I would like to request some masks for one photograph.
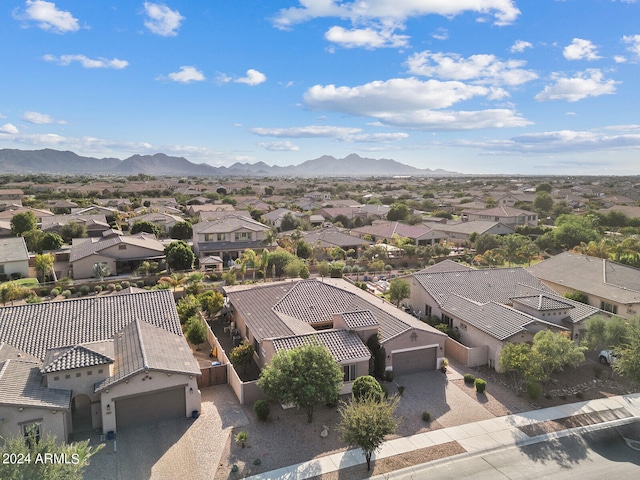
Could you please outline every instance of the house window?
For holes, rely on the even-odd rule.
[[[217,239],[217,241],[225,241],[226,239],[226,234],[224,233],[218,233],[216,237]]]
[[[102,374],[103,373],[103,369],[98,369],[98,374]]]
[[[442,316],[442,322],[446,324],[450,327],[452,327],[453,321],[454,320],[450,317],[444,314]]]
[[[205,234],[204,235],[204,240],[205,242],[209,242],[213,241],[213,234],[207,233]]]
[[[58,376],[54,376],[53,379],[55,381],[59,381],[60,377]]]
[[[432,314],[432,307],[430,305],[426,304],[425,305],[425,316],[431,316]]]
[[[5,266],[4,264],[0,264],[0,274],[5,274]]]
[[[254,348],[254,352],[259,356],[260,356],[260,349],[259,342],[254,338],[253,344]]]
[[[245,325],[245,336],[248,340],[249,338],[249,330],[248,326]]]
[[[603,301],[601,301],[601,306],[600,308],[605,311],[610,313],[617,314],[617,305],[614,305],[610,303]]]
[[[343,366],[343,370],[344,376],[343,381],[346,382],[351,382],[355,380],[356,378],[356,365],[354,364],[349,364],[351,365],[347,365]]]
[[[87,370],[87,375],[92,375],[92,371],[90,369],[88,372]]]
[[[23,436],[27,439],[27,443],[31,444],[34,440],[37,444],[40,440],[40,421],[36,422],[31,422],[23,424],[22,427]]]
[[[70,374],[65,374],[65,379],[70,379],[71,375],[70,377]]]
[[[81,373],[77,372],[79,373],[76,373],[76,377],[81,377]]]
[[[250,232],[236,232],[235,235],[235,241],[250,240]]]
[[[119,250],[126,250],[127,246],[126,244],[120,244],[119,246]]]

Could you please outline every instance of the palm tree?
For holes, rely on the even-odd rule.
[[[97,263],[93,265],[92,272],[94,277],[99,278],[100,282],[102,282],[105,276],[110,276],[111,272],[110,268],[107,263],[101,262],[102,263]]]
[[[187,281],[187,277],[182,274],[174,273],[168,276],[161,277],[158,281],[158,283],[162,283],[167,284],[172,287],[174,292],[176,291],[177,287],[182,285]]]

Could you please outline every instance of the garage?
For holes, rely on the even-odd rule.
[[[176,388],[148,393],[136,396],[114,399],[115,403],[116,417],[116,427],[120,429],[156,423],[166,420],[178,418],[184,418],[186,415],[186,403],[184,385]]]
[[[437,365],[437,346],[425,347],[392,351],[392,362],[394,374],[396,376],[406,375],[421,372],[435,370]]]

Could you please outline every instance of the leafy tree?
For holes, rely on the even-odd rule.
[[[206,328],[197,316],[192,316],[187,322],[185,335],[188,341],[192,344],[197,346],[197,349],[199,349],[199,345],[203,343],[207,340],[206,335]]]
[[[310,338],[305,344],[292,349],[278,352],[267,367],[262,370],[257,385],[268,395],[281,403],[292,404],[307,411],[307,422],[312,423],[314,406],[333,401],[338,397],[343,381],[343,372],[327,348],[319,343],[317,339]]]
[[[295,260],[298,260],[296,256],[286,250],[282,249],[278,249],[274,251],[269,253],[268,260],[268,267],[272,269],[275,265],[275,275],[279,277],[283,276],[287,264]]]
[[[170,238],[181,240],[188,240],[192,239],[193,234],[193,230],[192,226],[190,222],[185,221],[183,222],[178,222],[172,226],[169,232]]]
[[[93,265],[92,270],[93,277],[98,278],[102,282],[105,277],[111,275],[111,270],[107,263],[101,262]]]
[[[242,366],[244,373],[246,373],[247,365],[253,361],[253,356],[255,352],[253,346],[249,343],[243,341],[240,345],[236,346],[231,352],[229,358],[230,362],[235,366]]]
[[[0,287],[0,300],[4,306],[9,301],[13,306],[14,301],[24,298],[30,294],[30,290],[17,284],[16,282],[12,281],[4,283]]]
[[[388,211],[387,216],[387,220],[392,221],[403,221],[407,219],[410,215],[410,211],[407,205],[403,203],[393,203],[390,207],[389,213]]]
[[[87,231],[85,223],[75,222],[71,222],[66,224],[61,227],[60,233],[65,243],[70,244],[74,238],[87,238]]]
[[[586,347],[578,346],[569,338],[565,335],[549,330],[543,330],[536,333],[530,353],[529,362],[531,368],[536,367],[536,370],[529,370],[528,375],[537,380],[547,380],[553,372],[560,371],[566,366],[576,366],[585,359],[584,354]]]
[[[341,421],[338,427],[342,440],[350,446],[361,448],[365,455],[368,470],[370,470],[372,454],[378,450],[385,441],[385,437],[396,432],[398,425],[398,420],[394,413],[399,403],[399,398],[395,397],[389,400],[379,401],[372,397],[365,397],[363,400],[340,404],[339,410],[341,417]]]
[[[492,234],[483,234],[477,236],[475,244],[476,253],[482,255],[487,251],[496,249],[501,246],[501,241],[499,236]]]
[[[573,215],[562,215],[555,221],[556,228],[553,232],[553,236],[556,244],[566,249],[570,249],[582,243],[588,244],[591,241],[599,241],[600,235],[590,220],[586,217],[581,217]]]
[[[283,217],[281,223],[280,228],[282,232],[294,230],[299,226],[300,222],[291,212],[287,212]]]
[[[179,240],[172,242],[166,246],[164,251],[169,268],[175,270],[188,270],[192,269],[195,261],[195,255],[189,245],[183,241]]]
[[[180,299],[176,304],[176,307],[180,321],[183,325],[187,323],[188,319],[194,316],[198,313],[200,307],[200,303],[194,295],[188,294]]]
[[[628,343],[631,333],[630,328],[630,323],[626,320],[620,317],[605,318],[599,315],[587,319],[586,324],[586,331],[582,340],[582,344],[591,350],[612,349],[616,349],[624,344]]]
[[[130,230],[130,234],[136,234],[142,232],[152,234],[154,234],[156,238],[159,238],[161,234],[161,230],[159,226],[152,222],[144,220],[136,221],[132,226]]]
[[[7,479],[15,479],[80,480],[84,479],[84,471],[89,464],[91,457],[101,450],[105,445],[90,446],[88,440],[68,444],[57,442],[54,436],[45,436],[37,441],[32,437],[25,437],[20,435],[9,438],[5,438],[0,449],[0,455],[6,459],[8,455],[26,458],[29,454],[31,461],[20,464],[16,462],[0,462],[0,478]],[[69,462],[36,461],[40,459],[50,458],[54,454],[60,457],[62,453]]]
[[[284,269],[284,271],[287,277],[292,278],[300,277],[303,269],[307,265],[301,260],[297,259],[293,259],[287,263]]]
[[[47,251],[48,250],[56,250],[60,248],[64,244],[64,240],[58,233],[49,232],[44,234],[40,242],[40,246],[39,250]]]
[[[339,224],[346,228],[350,228],[352,227],[352,223],[350,219],[344,214],[340,214],[338,215],[332,219],[332,223],[337,224]]]
[[[389,289],[389,293],[390,301],[398,306],[403,299],[408,298],[411,294],[411,289],[410,285],[408,281],[400,278],[395,278],[390,282]]]
[[[158,279],[158,283],[166,285],[172,287],[174,292],[176,292],[178,286],[180,286],[186,283],[188,279],[185,275],[176,273],[174,273],[169,276],[164,276]]]
[[[542,214],[548,213],[553,207],[554,202],[548,192],[541,191],[537,194],[533,202],[533,206],[536,211]]]
[[[42,240],[44,237],[45,233],[38,229],[34,230],[31,230],[23,233],[22,235],[25,241],[27,248],[29,252],[35,252],[42,253],[41,244]]]
[[[511,234],[503,237],[500,251],[510,267],[512,263],[524,259],[524,252],[525,246],[531,242],[528,237],[518,234]]]
[[[373,397],[379,401],[384,398],[384,393],[380,384],[373,376],[365,375],[356,378],[352,385],[352,396],[355,401],[359,401],[367,397]]]
[[[303,259],[307,259],[311,257],[313,253],[313,247],[307,242],[303,240],[298,240],[297,245],[296,252],[298,257]]]
[[[515,388],[517,389],[522,379],[525,378],[529,369],[529,359],[531,347],[528,343],[506,343],[500,353],[499,362],[502,369],[510,375]]]
[[[16,236],[20,236],[29,231],[37,229],[37,219],[35,215],[32,211],[26,211],[15,214],[11,219],[10,224],[12,233]]]
[[[210,317],[212,317],[218,313],[222,309],[224,302],[224,296],[219,291],[209,290],[204,292],[197,297],[201,307],[204,312]]]
[[[623,344],[615,349],[617,357],[616,361],[612,365],[613,371],[627,378],[636,384],[640,382],[640,321],[636,318],[629,322],[628,331],[628,340]]]
[[[563,295],[564,297],[584,304],[588,304],[588,296],[583,292],[579,291],[575,291],[573,292],[565,292]]]
[[[52,270],[54,265],[55,259],[54,255],[50,253],[45,254],[36,254],[35,259],[35,269],[39,278],[40,278],[42,282],[45,282],[47,277]]]

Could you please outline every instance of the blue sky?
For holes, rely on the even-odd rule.
[[[438,168],[465,173],[586,174],[640,174],[640,2],[633,0],[381,0],[350,1],[318,0],[287,1],[195,0],[160,3],[139,1],[3,0],[0,10],[0,148],[72,150],[78,154],[102,158],[162,152],[217,166],[260,161],[276,165],[297,164],[326,154],[340,158],[352,153],[374,158],[389,158],[421,168]]]

